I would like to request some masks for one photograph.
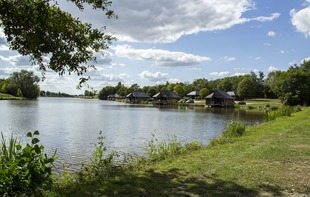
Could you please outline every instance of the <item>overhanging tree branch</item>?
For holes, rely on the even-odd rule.
[[[61,10],[57,5],[57,0],[53,4],[48,0],[0,0],[0,25],[3,29],[11,49],[17,51],[22,55],[28,55],[32,64],[38,64],[43,73],[49,68],[61,75],[67,73],[71,74],[74,73],[79,76],[83,75],[89,67],[93,67],[93,65],[89,65],[90,62],[95,63],[96,59],[92,53],[102,50],[106,50],[111,43],[115,38],[104,33],[105,27],[100,28],[102,29],[93,28],[91,24],[82,22],[74,17],[70,14]],[[88,4],[92,5],[94,9],[100,9],[105,13],[108,18],[118,18],[110,8],[112,2],[104,0],[67,0],[74,3],[80,10],[84,9],[83,4]],[[85,77],[80,77],[80,84],[85,82]],[[47,56],[49,60],[43,58]]]

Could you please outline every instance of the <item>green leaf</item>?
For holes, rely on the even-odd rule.
[[[33,138],[32,140],[32,144],[35,144],[39,142],[40,140],[37,138]]]
[[[29,132],[27,133],[27,137],[28,137],[32,138],[32,134],[33,133]]]
[[[41,150],[39,146],[37,144],[36,146],[35,144],[34,149],[36,153],[36,154],[40,154],[41,152]]]
[[[17,150],[21,150],[21,148],[22,148],[20,144],[17,144],[16,147]]]
[[[34,134],[35,135],[39,135],[39,131],[38,130],[34,131],[33,135]]]

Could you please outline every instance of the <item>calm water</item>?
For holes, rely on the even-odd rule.
[[[58,163],[74,165],[82,162],[88,159],[91,154],[100,130],[105,137],[105,142],[110,149],[130,153],[143,154],[147,140],[151,138],[151,134],[155,133],[157,139],[163,139],[170,135],[175,135],[179,141],[188,142],[195,140],[201,141],[203,144],[207,144],[210,139],[220,134],[230,120],[238,120],[250,124],[257,124],[262,121],[264,114],[259,112],[237,111],[218,108],[204,108],[200,107],[192,108],[166,108],[149,105],[134,105],[110,101],[77,99],[69,98],[40,98],[36,101],[0,101],[0,129],[7,138],[13,133],[14,135],[25,139],[26,133],[30,131],[39,130],[40,134],[39,138],[45,147],[48,154],[57,148],[57,154],[59,157]]]

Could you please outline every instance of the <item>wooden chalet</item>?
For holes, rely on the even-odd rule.
[[[151,97],[149,96],[144,92],[142,91],[133,91],[133,92],[127,95],[126,98],[126,102],[131,103],[139,103],[145,101],[146,101]]]
[[[197,99],[200,95],[200,91],[199,90],[195,90],[187,94],[187,96],[193,99]]]
[[[122,99],[123,97],[117,94],[111,94],[107,96],[107,100],[109,100],[114,101],[118,99]]]
[[[213,93],[212,93],[206,97],[205,96],[206,101],[206,105],[210,107],[232,107],[234,106],[234,102],[235,98],[231,96],[226,92],[222,90],[218,90]]]
[[[163,90],[153,96],[153,99],[154,97],[157,101],[157,104],[164,105],[168,105],[173,104],[178,102],[181,97],[176,94],[172,91]]]

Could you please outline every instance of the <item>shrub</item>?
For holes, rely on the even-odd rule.
[[[255,109],[256,108],[250,105],[248,105],[247,108],[249,110]]]
[[[81,168],[82,169],[76,172],[75,171],[75,176],[72,176],[68,173],[64,173],[62,177],[63,185],[67,185],[74,184],[78,182],[83,184],[83,182],[95,181],[100,181],[112,176],[116,171],[117,170],[116,159],[119,155],[116,151],[112,152],[108,154],[107,153],[108,148],[105,146],[104,141],[105,137],[102,134],[102,130],[101,132],[100,130],[98,138],[97,136],[97,142],[94,146],[94,150],[92,155],[90,159],[90,163],[86,164],[82,164]]]
[[[282,107],[275,111],[271,111],[267,113],[267,121],[271,121],[274,120],[279,117],[287,116],[291,116],[292,113],[298,112],[302,110],[300,105],[293,107],[295,106],[284,106],[286,105],[282,106]]]
[[[245,125],[243,123],[234,121],[230,121],[228,125],[225,128],[222,135],[224,136],[222,137],[238,137],[242,135],[245,131]]]
[[[0,196],[14,196],[22,194],[32,194],[36,191],[39,191],[43,189],[49,189],[53,183],[52,174],[51,169],[52,171],[53,163],[56,158],[55,154],[51,157],[47,157],[47,155],[43,153],[44,149],[44,145],[39,145],[39,139],[35,137],[40,134],[37,130],[32,133],[30,131],[27,135],[28,138],[31,138],[31,144],[27,143],[23,149],[20,142],[13,138],[13,136],[9,139],[9,143],[7,144],[2,133],[1,132],[2,139],[1,143],[0,160],[0,181],[1,185],[0,190]]]
[[[234,138],[242,136],[245,131],[245,126],[243,123],[235,121],[230,121],[228,125],[224,128],[222,135],[216,138],[210,140],[208,147],[209,146],[214,146],[218,144],[224,144],[229,142],[233,142]]]

